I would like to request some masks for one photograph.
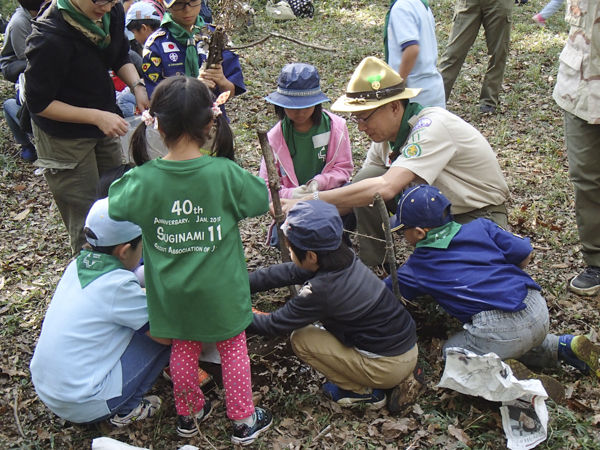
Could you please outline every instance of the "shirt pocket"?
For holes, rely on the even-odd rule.
[[[568,45],[567,44],[561,53],[559,58],[560,62],[558,73],[556,89],[560,96],[564,98],[568,96],[570,100],[574,100],[576,96],[581,79],[583,58],[583,54]]]

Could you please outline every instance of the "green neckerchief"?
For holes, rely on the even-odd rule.
[[[82,289],[98,278],[109,272],[119,269],[125,269],[125,267],[118,258],[111,255],[104,254],[86,250],[82,250],[80,254],[77,258],[77,272]]]
[[[452,221],[442,226],[429,230],[425,238],[417,243],[415,247],[425,247],[446,249],[449,245],[454,236],[458,233],[462,225]]]
[[[409,120],[413,117],[419,114],[424,107],[417,103],[408,103],[403,115],[401,125],[395,141],[392,146],[392,153],[396,155],[391,155],[393,161],[399,154],[401,149],[404,145],[409,136],[412,129],[409,124]]]
[[[182,27],[174,21],[170,12],[164,14],[161,24],[161,27],[166,28],[180,44],[186,47],[185,66],[185,75],[192,77],[197,78],[199,74],[199,63],[198,52],[196,47],[196,43],[194,39],[194,32],[199,32],[204,25],[204,20],[198,15],[196,22],[193,26],[191,32]],[[196,31],[195,28],[199,29]]]
[[[389,21],[391,10],[393,6],[397,0],[390,0],[389,8],[385,18],[384,25],[383,36],[384,44],[384,48],[385,62],[389,64],[389,59],[388,36],[388,29]],[[428,0],[421,0],[421,1],[428,11],[429,5]],[[393,68],[394,70],[398,70],[397,68]]]
[[[64,11],[76,22],[95,35],[99,36],[100,40],[96,43],[100,49],[105,49],[110,43],[110,34],[109,30],[111,19],[110,11],[102,16],[102,29],[91,19],[86,16],[80,11],[73,6],[70,0],[58,0],[57,3],[58,10]]]

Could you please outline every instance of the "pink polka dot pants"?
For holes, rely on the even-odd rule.
[[[254,407],[252,401],[252,391],[250,369],[250,362],[247,349],[245,331],[227,341],[217,342],[216,346],[221,357],[223,381],[226,398],[227,416],[232,420],[239,420],[251,416],[254,412]],[[173,339],[170,362],[170,369],[173,385],[177,415],[188,415],[197,413],[204,407],[205,401],[204,396],[198,385],[198,359],[202,349],[202,342]]]

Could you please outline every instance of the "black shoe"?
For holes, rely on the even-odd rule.
[[[260,434],[269,429],[272,423],[272,413],[267,409],[259,407],[255,407],[254,420],[255,418],[254,424],[251,426],[244,424],[239,424],[233,423],[233,433],[231,439],[232,443],[244,446],[252,444],[254,441]]]
[[[480,108],[480,112],[483,114],[494,114],[496,113],[496,109],[494,106],[488,105],[481,105]]]
[[[212,411],[212,404],[207,400],[202,410],[195,415],[195,421],[194,419],[194,415],[184,416],[179,416],[177,430],[177,434],[182,437],[192,437],[196,435],[199,431],[196,423],[200,423],[207,419],[210,415]]]
[[[32,162],[36,161],[37,159],[37,155],[36,148],[31,144],[27,144],[29,145],[22,146],[19,153],[22,159]]]
[[[585,296],[592,296],[597,294],[600,290],[600,267],[592,266],[587,266],[583,272],[571,280],[569,287],[571,291],[577,294]]]

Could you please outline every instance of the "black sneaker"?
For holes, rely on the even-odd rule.
[[[199,431],[196,423],[200,423],[207,419],[210,415],[212,411],[212,404],[207,400],[202,410],[198,412],[195,416],[195,421],[193,415],[185,416],[179,416],[178,419],[177,434],[182,437],[192,437],[196,435]]]
[[[571,280],[569,287],[571,291],[577,294],[585,296],[592,296],[597,294],[600,290],[600,267],[592,266],[587,266],[583,272]]]
[[[255,418],[254,424],[251,426],[244,424],[239,424],[233,423],[233,433],[231,439],[232,443],[244,446],[252,444],[254,441],[260,434],[269,429],[272,423],[272,413],[267,409],[259,407],[255,407],[254,420]]]

